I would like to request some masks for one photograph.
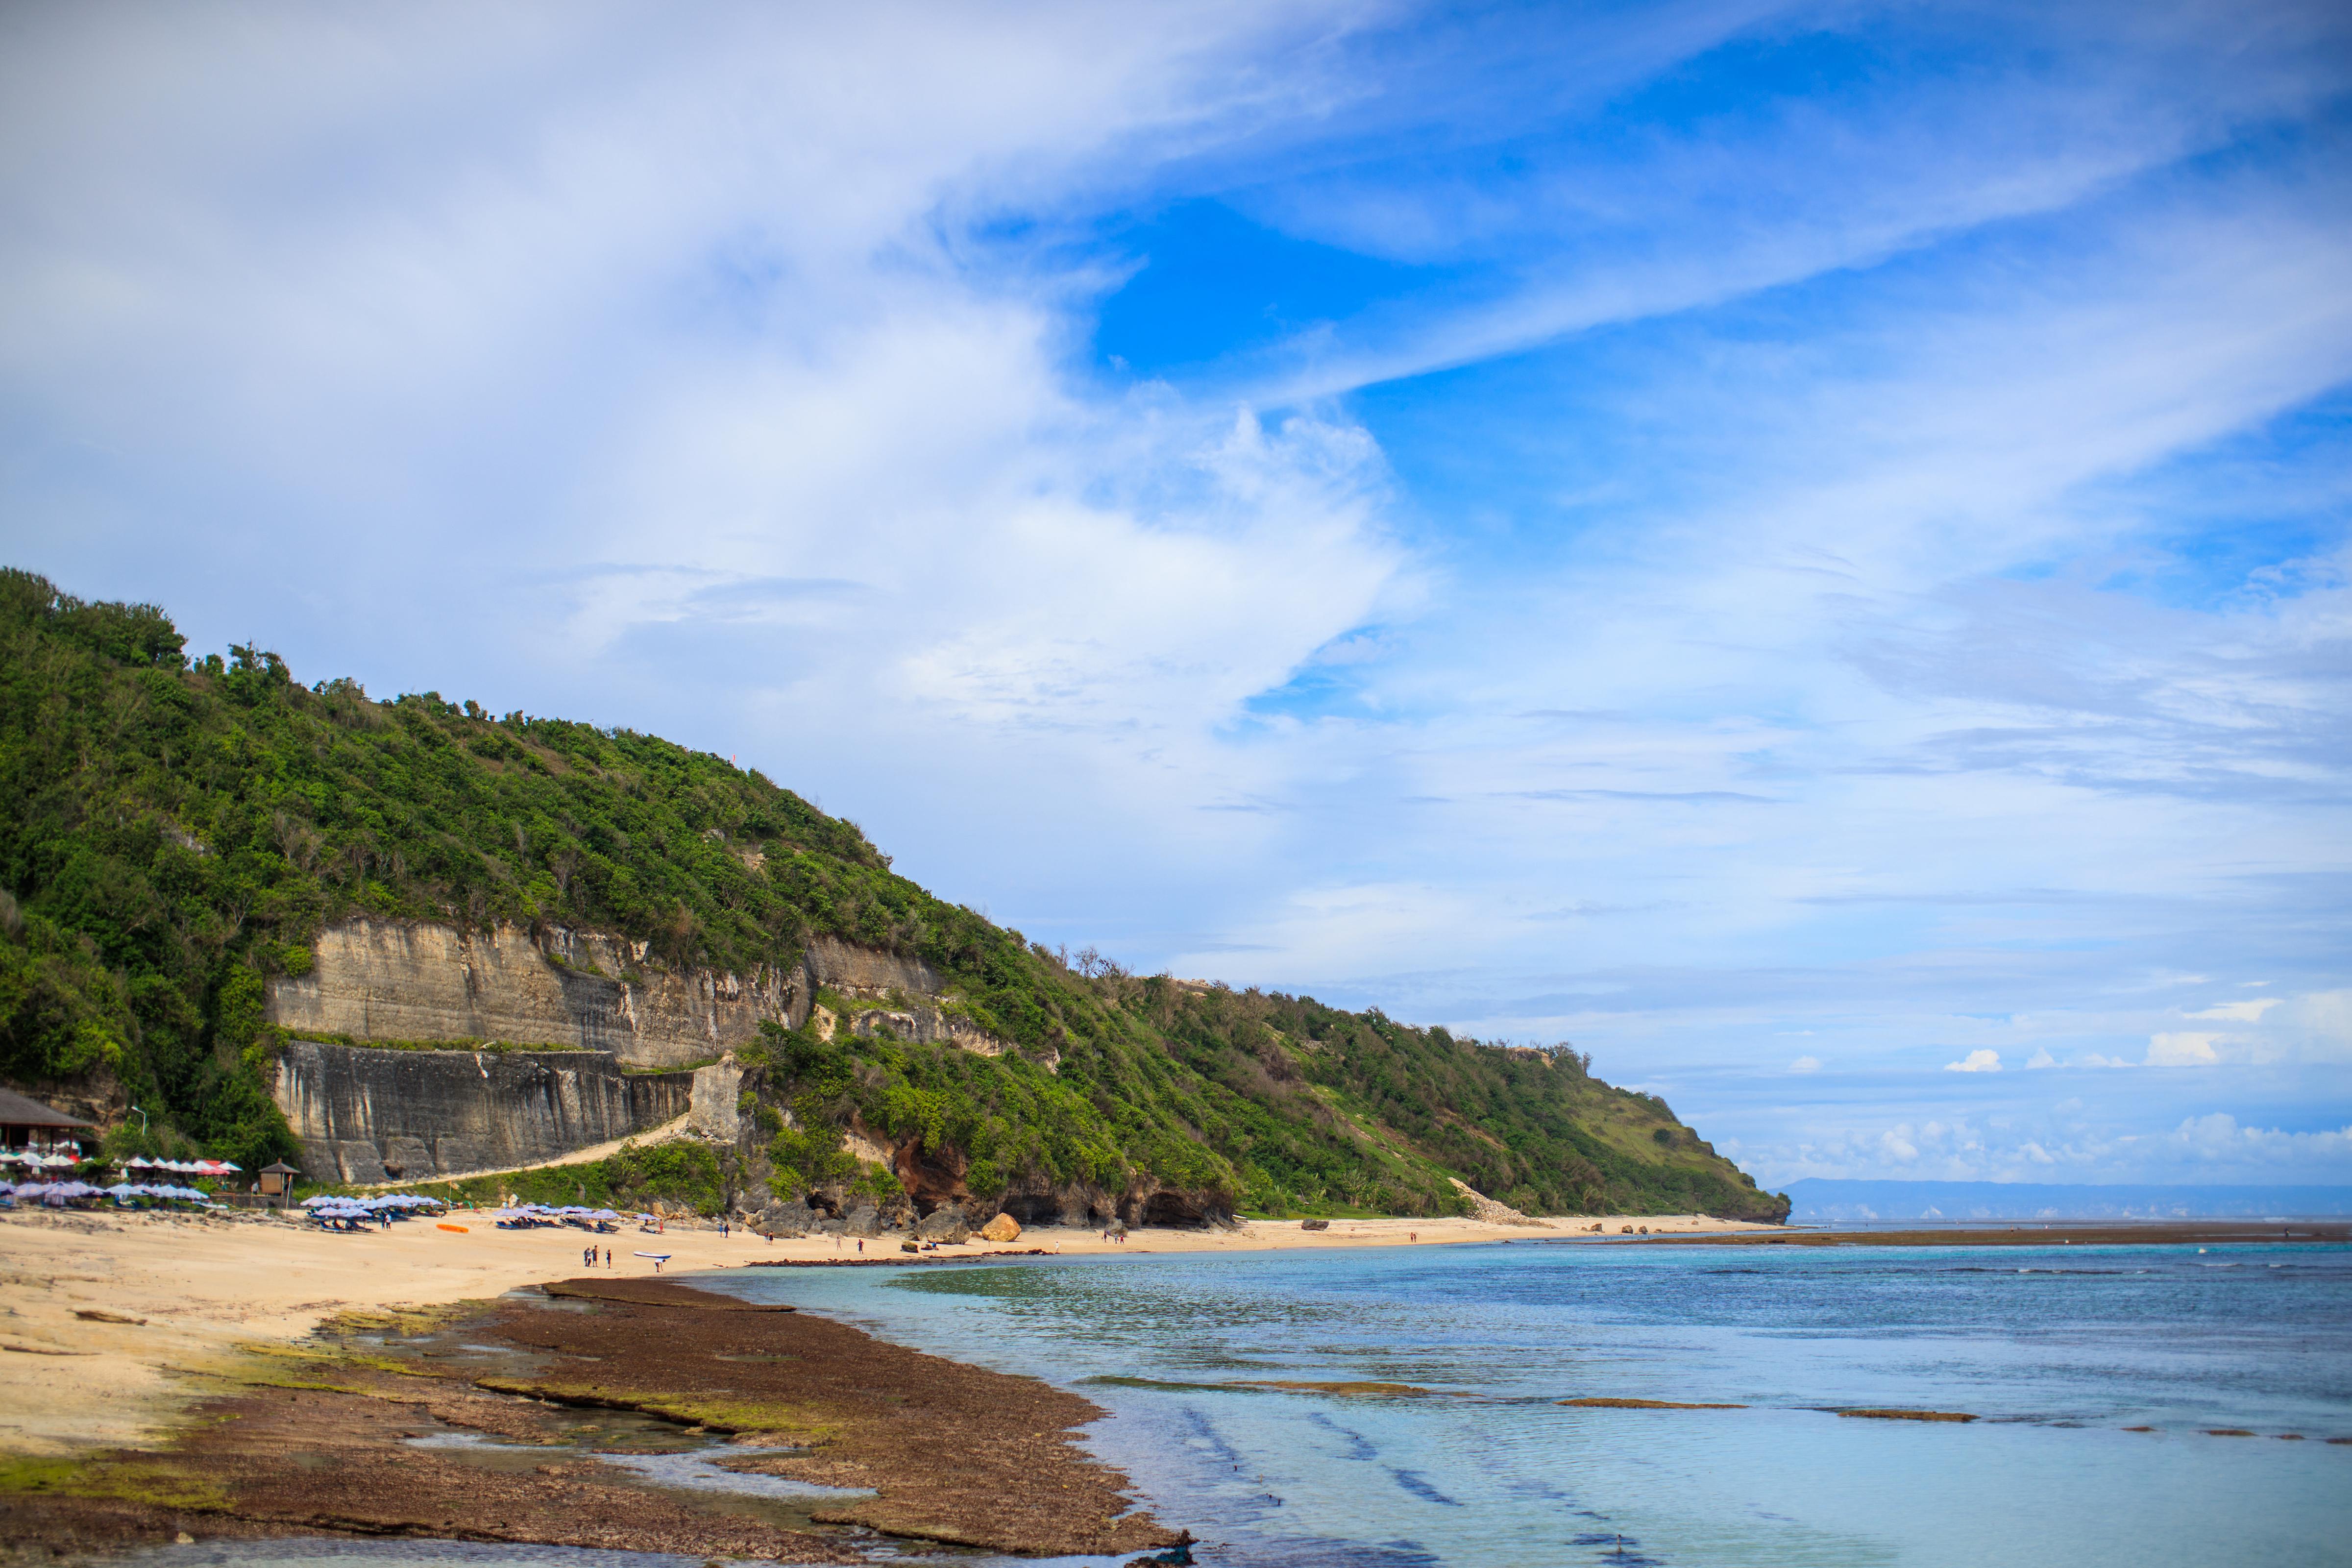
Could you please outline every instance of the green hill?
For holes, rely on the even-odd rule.
[[[35,574],[5,571],[0,588],[0,1079],[101,1108],[136,1100],[172,1135],[248,1165],[290,1152],[294,1142],[265,1085],[276,1037],[262,1016],[267,976],[305,971],[319,930],[349,916],[596,929],[646,942],[656,962],[741,971],[787,963],[820,934],[923,960],[946,977],[958,1013],[1022,1048],[993,1058],[940,1046],[780,1029],[750,1056],[776,1186],[842,1180],[853,1171],[841,1133],[854,1123],[951,1154],[974,1194],[1037,1184],[1159,1185],[1264,1212],[1459,1212],[1450,1177],[1530,1212],[1705,1212],[1781,1218],[1787,1207],[1716,1154],[1657,1100],[1601,1084],[1573,1051],[1497,1047],[1278,994],[1202,986],[1066,959],[900,878],[861,831],[751,772],[651,737],[412,694],[378,702],[348,679],[302,686],[276,655],[247,647],[194,660],[162,609],[74,600]]]

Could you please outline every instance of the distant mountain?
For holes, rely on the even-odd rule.
[[[1787,1185],[1786,1194],[1792,1200],[1791,1224],[1864,1220],[2053,1218],[2141,1218],[2352,1215],[2352,1185],[2265,1185],[2081,1184],[1803,1178]]]

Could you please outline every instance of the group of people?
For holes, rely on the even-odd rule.
[[[598,1258],[599,1247],[591,1246],[583,1248],[583,1263],[585,1267],[592,1268],[598,1267]],[[603,1267],[608,1269],[612,1268],[612,1255],[609,1248],[603,1248]]]

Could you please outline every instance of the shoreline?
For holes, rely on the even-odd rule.
[[[450,1218],[463,1233],[413,1219],[383,1231],[331,1235],[245,1211],[235,1218],[41,1211],[0,1216],[0,1281],[8,1287],[0,1316],[0,1454],[47,1458],[163,1440],[180,1422],[194,1388],[225,1362],[261,1347],[294,1345],[341,1311],[446,1307],[580,1272],[585,1234],[566,1228],[501,1232],[462,1210]],[[1231,1230],[1145,1229],[1117,1245],[1095,1231],[1037,1227],[1005,1244],[978,1243],[911,1255],[898,1251],[897,1232],[866,1241],[823,1236],[786,1240],[682,1226],[654,1236],[630,1229],[594,1237],[604,1279],[655,1278],[645,1251],[669,1254],[663,1277],[744,1267],[937,1266],[1034,1256],[1129,1256],[1574,1242],[1590,1245],[1894,1246],[2222,1245],[2352,1241],[2352,1222],[2203,1221],[2015,1225],[1913,1231],[1797,1230],[1754,1222],[1654,1216],[1568,1216],[1528,1225],[1466,1219],[1334,1219],[1325,1231],[1304,1231],[1297,1221],[1247,1221]]]
[[[1228,1230],[1139,1230],[1122,1246],[1089,1230],[1031,1229],[1013,1241],[905,1255],[897,1237],[780,1239],[692,1228],[595,1237],[599,1268],[583,1270],[586,1234],[565,1228],[498,1232],[465,1214],[354,1234],[320,1233],[278,1218],[34,1212],[0,1222],[0,1511],[9,1545],[110,1552],[179,1535],[402,1534],[836,1561],[841,1525],[995,1550],[1145,1550],[1177,1539],[1126,1502],[1127,1478],[1076,1451],[1069,1435],[1102,1413],[1076,1394],[894,1345],[824,1319],[698,1290],[694,1277],[743,1268],[938,1267],[1032,1257],[1317,1251],[1505,1244],[1812,1246],[2340,1245],[2352,1239],[2348,1222],[2059,1224],[1884,1232],[1807,1230],[1694,1216],[1618,1216],[1514,1224],[1474,1220],[1336,1219],[1325,1231],[1260,1220]],[[825,1512],[708,1503],[618,1475],[611,1452],[576,1436],[586,1409],[748,1451],[737,1471],[855,1484],[871,1496]],[[271,1489],[288,1457],[325,1449],[403,1484],[354,1496]],[[433,1433],[567,1448],[563,1462],[493,1474],[414,1446]],[[488,1535],[464,1522],[485,1496],[514,1516]],[[835,1368],[856,1369],[822,1410],[804,1393]],[[1038,1500],[1046,1489],[1093,1500],[1075,1517]],[[464,1358],[498,1348],[512,1363],[492,1378]],[[928,1470],[907,1463],[903,1437],[921,1432]],[[936,1476],[985,1474],[988,1486],[941,1489]],[[1018,1461],[974,1469],[973,1448]],[[772,1451],[796,1436],[817,1446],[799,1454]],[[903,1424],[909,1400],[929,1424]],[[857,1404],[879,1389],[886,1413]],[[661,1276],[640,1252],[668,1256]],[[887,1415],[898,1446],[876,1437]]]
[[[694,1274],[756,1266],[950,1266],[1022,1257],[1332,1250],[1576,1238],[1568,1220],[1510,1224],[1456,1218],[1336,1220],[1316,1232],[1292,1222],[1250,1221],[1230,1229],[1138,1229],[1122,1245],[1091,1230],[1031,1229],[1013,1241],[902,1254],[896,1233],[866,1241],[826,1236],[784,1240],[683,1225],[655,1235],[631,1228],[593,1237],[601,1268],[584,1276],[588,1234],[564,1227],[501,1232],[468,1210],[387,1228],[332,1234],[251,1210],[224,1215],[34,1210],[0,1218],[0,1512],[12,1547],[40,1542],[104,1552],[193,1535],[392,1533],[589,1545],[667,1542],[690,1552],[830,1559],[807,1527],[731,1537],[703,1521],[652,1514],[593,1457],[550,1467],[543,1479],[624,1521],[601,1534],[575,1528],[581,1509],[543,1507],[539,1481],[500,1478],[489,1490],[517,1514],[523,1535],[469,1532],[461,1505],[442,1520],[379,1518],[368,1498],[322,1510],[268,1492],[268,1470],[218,1445],[224,1422],[279,1459],[324,1446],[409,1479],[433,1470],[401,1434],[443,1417],[468,1429],[519,1430],[509,1406],[540,1402],[468,1387],[462,1400],[419,1398],[425,1381],[385,1367],[385,1349],[352,1350],[354,1334],[387,1339],[464,1317],[479,1322],[513,1308],[512,1291],[567,1279],[614,1289],[684,1287]],[[897,1347],[842,1327],[829,1355],[923,1371],[902,1394],[1001,1379],[950,1415],[971,1433],[1044,1398],[1076,1402],[1063,1414],[1081,1425],[1101,1413],[1077,1395]],[[980,1546],[1100,1539],[1120,1552],[1173,1539],[1144,1521],[1112,1508],[1084,1532],[1054,1534],[1036,1510],[985,1528],[931,1519],[881,1483],[883,1515],[841,1516],[862,1526]],[[999,1480],[1005,1498],[1043,1475],[1060,1491],[1116,1496],[1126,1479],[1050,1445]],[[1577,1225],[1693,1237],[1768,1227],[1696,1216],[1640,1216]],[[617,1361],[675,1359],[676,1321],[663,1321]],[[442,1474],[441,1498],[482,1478],[463,1470]],[[232,1474],[250,1506],[223,1500],[215,1481]],[[859,1462],[868,1483],[893,1472],[871,1454]],[[1047,1433],[998,1434],[1006,1453]],[[967,1512],[988,1517],[992,1505],[967,1497]],[[199,1463],[187,1449],[207,1433]],[[660,1275],[645,1253],[667,1255]]]
[[[0,1216],[0,1283],[8,1288],[0,1321],[0,1453],[50,1457],[157,1440],[179,1421],[189,1383],[250,1345],[291,1345],[337,1312],[474,1300],[580,1271],[588,1235],[567,1227],[501,1232],[467,1210],[449,1217],[463,1233],[415,1218],[383,1230],[332,1235],[247,1210],[235,1217],[41,1210]],[[664,1276],[757,1263],[971,1260],[1030,1255],[1092,1256],[1462,1245],[1537,1237],[1572,1238],[1570,1224],[1651,1226],[1653,1234],[1732,1234],[1771,1227],[1688,1215],[1549,1222],[1539,1228],[1459,1218],[1334,1220],[1328,1231],[1304,1232],[1296,1221],[1249,1221],[1234,1230],[1138,1230],[1121,1246],[1090,1230],[1033,1228],[1008,1244],[978,1243],[910,1256],[898,1252],[897,1232],[866,1241],[824,1237],[788,1240],[680,1226],[652,1236],[630,1227],[593,1240],[614,1258],[607,1278],[655,1278],[655,1267],[638,1252],[668,1253]]]

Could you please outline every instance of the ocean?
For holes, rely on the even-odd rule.
[[[1523,1242],[1477,1247],[1047,1259],[949,1269],[752,1269],[706,1281],[746,1297],[793,1301],[919,1348],[1077,1387],[1113,1414],[1092,1432],[1095,1450],[1129,1472],[1161,1521],[1193,1530],[1208,1563],[1308,1565],[1835,1565],[2323,1564],[2352,1563],[2352,1248],[2326,1247],[1945,1248],[1566,1245]],[[1856,1407],[1972,1414],[1972,1423],[1839,1415]],[[1641,1399],[1738,1409],[1578,1408],[1577,1398]]]
[[[756,1300],[789,1301],[935,1353],[1077,1387],[1111,1413],[1087,1437],[1165,1522],[1192,1529],[1211,1568],[1855,1567],[2168,1568],[2352,1563],[2352,1248],[2340,1246],[1899,1247],[1857,1243],[1830,1247],[1508,1243],[1476,1247],[1048,1258],[949,1268],[745,1269],[685,1279]],[[206,1542],[131,1554],[140,1568],[695,1568],[698,1559],[417,1541]],[[1853,1408],[1967,1414],[1969,1423],[1840,1415]],[[1012,1568],[1017,1560],[922,1552],[916,1561]],[[1580,1398],[1737,1408],[1630,1408],[1563,1405]],[[1097,1568],[1108,1559],[1062,1559],[1024,1568]]]

